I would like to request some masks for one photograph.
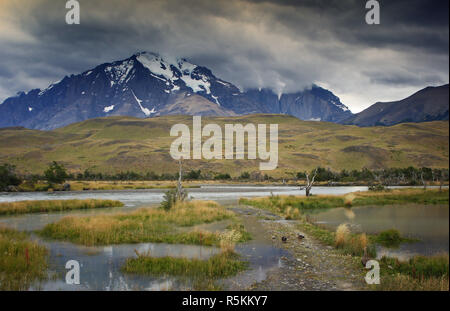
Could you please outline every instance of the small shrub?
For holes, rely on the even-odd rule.
[[[172,189],[165,192],[163,200],[160,205],[160,207],[164,210],[169,211],[175,205],[176,201],[176,189]]]
[[[386,189],[386,187],[385,186],[381,184],[376,184],[378,185],[370,185],[368,188],[369,191],[373,191],[376,192],[381,191],[385,191]]]
[[[231,178],[230,174],[226,173],[224,174],[222,173],[217,175],[213,178],[216,180],[226,180],[231,179]]]
[[[379,234],[376,239],[377,242],[382,245],[386,247],[395,247],[405,240],[401,236],[400,232],[398,230],[394,229],[390,229],[379,233]]]
[[[239,179],[244,179],[242,180],[250,179],[250,174],[248,172],[244,172],[240,175]]]

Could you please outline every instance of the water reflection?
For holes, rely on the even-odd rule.
[[[449,207],[445,205],[399,205],[395,206],[377,206],[355,207],[351,209],[352,217],[349,209],[343,208],[337,208],[324,211],[309,216],[314,222],[319,223],[331,230],[335,230],[340,223],[348,223],[353,232],[365,232],[370,234],[374,234],[393,228],[399,230],[403,236],[420,239],[418,243],[404,243],[397,249],[390,249],[379,247],[378,256],[387,255],[395,256],[404,259],[419,254],[426,255],[430,255],[449,251]]]
[[[49,248],[50,254],[50,270],[55,273],[56,277],[32,289],[45,290],[137,290],[161,290],[184,289],[186,284],[179,282],[171,278],[122,274],[121,269],[127,258],[136,257],[135,250],[143,254],[147,253],[154,257],[162,257],[166,256],[203,259],[207,259],[219,252],[219,248],[191,245],[179,245],[159,243],[147,243],[94,247],[80,246],[65,242],[57,242],[39,241]],[[80,285],[69,285],[64,282],[65,278],[65,274],[68,270],[64,270],[65,264],[69,260],[77,260],[80,264]]]

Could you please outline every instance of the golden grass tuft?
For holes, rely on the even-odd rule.
[[[344,198],[344,206],[349,207],[353,206],[352,205],[353,200],[356,198],[355,194],[351,193],[347,194]]]
[[[359,237],[360,248],[361,247],[363,249],[367,248],[368,244],[368,239],[366,234],[364,233],[362,233]]]
[[[335,246],[338,248],[343,247],[349,239],[350,235],[350,231],[347,224],[342,224],[337,227],[335,237]]]
[[[80,209],[107,208],[105,207],[120,207],[124,205],[122,202],[113,200],[93,199],[85,199],[83,200],[77,199],[71,200],[35,200],[11,202],[0,203],[0,215],[26,214],[27,213],[53,212]]]

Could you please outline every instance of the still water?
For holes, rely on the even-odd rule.
[[[373,206],[355,207],[350,209],[346,208],[337,208],[328,210],[310,215],[311,219],[316,223],[320,224],[331,230],[335,230],[340,224],[347,223],[353,232],[364,232],[370,234],[376,234],[389,229],[396,229],[400,232],[402,236],[419,239],[419,242],[409,243],[403,243],[396,249],[380,247],[377,252],[378,258],[384,255],[393,256],[403,259],[409,258],[415,255],[431,255],[441,253],[448,253],[449,249],[449,207],[445,205],[397,205],[395,206]]]
[[[54,277],[48,281],[32,288],[36,290],[181,290],[192,288],[192,281],[166,277],[135,276],[122,273],[120,269],[126,259],[135,256],[135,249],[140,253],[149,251],[152,256],[168,256],[206,259],[218,252],[218,248],[186,245],[175,245],[148,243],[117,245],[101,247],[87,247],[65,242],[42,240],[34,235],[34,239],[47,246],[50,252],[50,267]],[[380,248],[378,252],[379,256],[386,254],[404,258],[417,254],[429,255],[440,252],[449,252],[449,221],[448,206],[419,206],[409,206],[361,207],[350,209],[339,208],[323,211],[310,216],[317,222],[333,230],[341,223],[348,223],[355,232],[377,233],[384,230],[394,228],[399,230],[403,235],[420,239],[418,243],[403,244],[397,249],[388,249]],[[43,228],[46,224],[54,222],[67,215],[90,215],[133,210],[142,207],[156,206],[163,199],[164,189],[141,190],[61,192],[0,193],[0,202],[7,202],[27,200],[76,199],[93,198],[119,200],[124,203],[125,207],[22,215],[0,217],[0,223],[24,231],[33,231]],[[253,197],[273,195],[305,195],[298,187],[282,186],[214,185],[188,189],[189,195],[192,199],[213,200],[225,205],[235,205],[240,197]],[[281,257],[290,255],[285,250],[273,247],[271,242],[258,240],[256,233],[256,239],[237,246],[236,250],[250,262],[250,270],[231,282],[240,282],[245,285],[264,280],[268,271],[281,265]],[[75,286],[65,284],[65,263],[73,258],[81,263],[81,285]],[[313,194],[344,194],[357,191],[366,191],[368,187],[313,187]],[[262,230],[257,221],[245,225],[249,231],[254,233]]]

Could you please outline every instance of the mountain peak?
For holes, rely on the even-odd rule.
[[[234,115],[256,113],[278,113],[289,114],[305,120],[338,121],[351,115],[344,105],[330,92],[320,88],[279,96],[269,89],[242,91],[231,83],[217,77],[207,68],[193,63],[183,58],[146,51],[141,51],[126,59],[100,65],[77,75],[70,75],[42,90],[24,93],[19,97],[9,98],[0,107],[0,127],[21,125],[30,128],[49,130],[91,118],[122,115],[139,117],[143,118],[167,114]]]

